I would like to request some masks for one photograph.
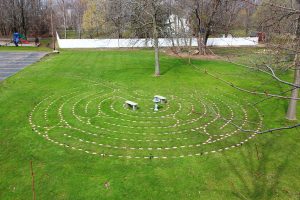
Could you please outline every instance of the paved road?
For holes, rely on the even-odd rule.
[[[19,71],[23,69],[27,66],[32,64],[36,62],[46,55],[48,53],[40,52],[0,52],[0,81],[6,79],[6,78],[15,74]]]

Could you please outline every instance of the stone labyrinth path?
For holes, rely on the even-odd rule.
[[[30,114],[29,121],[35,133],[57,146],[92,155],[103,157],[134,159],[164,159],[200,156],[237,148],[255,137],[257,133],[243,132],[238,128],[259,131],[262,127],[263,119],[258,109],[230,94],[224,94],[220,96],[215,96],[198,92],[181,96],[169,94],[157,94],[168,97],[168,104],[161,104],[158,112],[154,112],[152,99],[155,94],[151,94],[141,91],[133,91],[102,83],[97,83],[67,91],[62,94],[49,96],[37,104]],[[139,104],[139,109],[135,111],[123,107],[125,100],[131,100]]]

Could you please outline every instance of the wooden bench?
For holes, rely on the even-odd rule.
[[[125,100],[125,105],[128,109],[128,107],[132,107],[133,110],[136,110],[138,106],[138,104],[134,102],[127,100],[126,102]]]
[[[167,103],[167,101],[166,97],[161,96],[159,95],[155,95],[154,98],[156,98],[160,99],[160,102],[163,103]]]

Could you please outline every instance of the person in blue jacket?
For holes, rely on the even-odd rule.
[[[13,41],[16,47],[18,47],[18,44],[20,40],[20,35],[16,30],[13,35]]]

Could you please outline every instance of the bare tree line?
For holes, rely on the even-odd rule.
[[[0,34],[6,36],[11,34],[15,30],[21,31],[24,35],[31,34],[46,34],[49,32],[48,25],[48,5],[45,1],[41,0],[1,0],[0,3]]]
[[[148,6],[149,2],[156,4],[160,11],[164,11],[163,15],[157,15],[158,22],[164,20],[164,27],[161,27],[160,36],[165,36],[170,34],[170,26],[174,21],[167,23],[170,16],[175,14],[182,27],[188,28],[190,33],[195,36],[201,34],[206,35],[206,39],[210,34],[216,34],[221,27],[225,29],[226,35],[230,32],[231,26],[237,22],[236,18],[243,8],[243,0],[215,0],[211,1],[207,0],[115,0],[3,0],[0,2],[1,14],[0,12],[1,35],[9,35],[15,29],[26,34],[49,32],[49,11],[51,5],[55,11],[55,20],[56,28],[62,30],[64,37],[68,37],[67,30],[74,29],[80,38],[85,31],[89,37],[98,37],[102,34],[109,37],[121,38],[137,36],[142,37],[146,37],[145,33],[149,33],[149,26],[136,27],[140,22],[147,20],[147,13],[152,8]]]

